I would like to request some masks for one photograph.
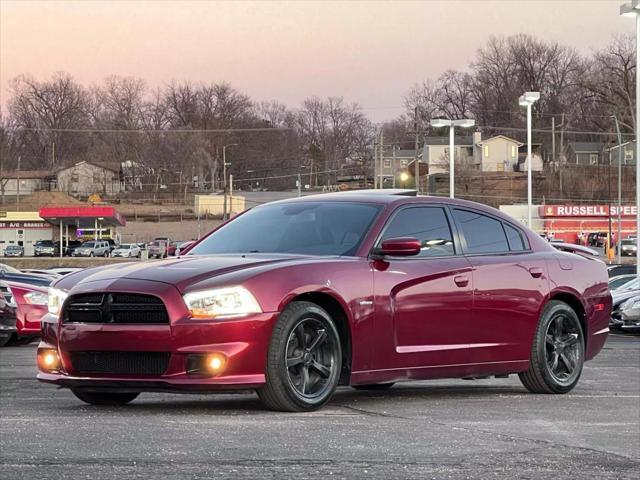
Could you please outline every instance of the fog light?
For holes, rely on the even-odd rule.
[[[39,349],[37,353],[37,358],[38,366],[42,371],[47,372],[54,372],[59,370],[61,365],[60,358],[56,350],[46,348],[48,349]]]
[[[212,376],[219,375],[225,368],[227,361],[225,354],[215,352],[217,353],[189,355],[187,358],[187,374],[195,376]]]

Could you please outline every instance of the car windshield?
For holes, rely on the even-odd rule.
[[[133,248],[132,245],[128,244],[122,244],[117,248],[121,249],[125,249],[125,250]]]
[[[21,247],[17,245],[10,245],[6,247],[6,250],[19,250],[23,247]]]
[[[86,243],[82,244],[82,247],[89,248],[94,248],[95,245],[94,242],[84,242]]]
[[[636,277],[633,275],[623,275],[625,276],[614,277],[609,280],[609,287],[611,290],[615,290],[619,288],[624,286],[627,283],[633,280]]]
[[[635,240],[625,239],[626,240],[622,240],[621,243],[623,245],[635,245]]]
[[[381,206],[369,204],[340,202],[305,202],[266,205],[252,209],[214,232],[191,250],[188,255],[231,253],[284,253],[318,255],[353,255],[362,241],[365,234],[381,209]]]
[[[624,284],[617,289],[621,290],[636,290],[640,289],[640,281],[636,278]]]

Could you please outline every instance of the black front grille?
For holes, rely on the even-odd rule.
[[[165,306],[161,299],[151,295],[127,293],[88,293],[71,296],[64,304],[64,323],[130,324],[169,324],[169,317]]]
[[[151,375],[162,375],[167,369],[170,357],[170,353],[166,352],[129,352],[107,351],[81,351],[70,353],[71,362],[74,370],[80,373],[95,374]]]

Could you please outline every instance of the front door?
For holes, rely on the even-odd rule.
[[[472,322],[473,281],[470,263],[459,251],[455,243],[450,220],[445,208],[434,206],[412,206],[402,208],[391,217],[378,243],[391,238],[414,237],[421,241],[422,247],[420,254],[413,257],[398,258],[388,257],[374,262],[374,279],[377,343],[380,361],[379,365],[392,363],[392,368],[398,369],[463,364],[468,362],[467,348],[470,340]]]

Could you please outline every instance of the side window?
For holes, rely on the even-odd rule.
[[[467,210],[454,209],[453,212],[454,217],[460,229],[466,240],[468,254],[509,252],[509,244],[504,230],[502,226],[502,222],[487,216]]]
[[[513,251],[523,251],[528,249],[528,245],[523,237],[522,233],[516,228],[506,223],[503,224],[506,233],[510,249]]]
[[[393,217],[384,232],[381,241],[393,238],[408,237],[414,237],[420,240],[422,247],[419,257],[430,257],[449,256],[455,254],[452,233],[444,210],[439,207],[410,207],[402,210]]]

